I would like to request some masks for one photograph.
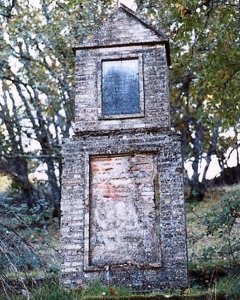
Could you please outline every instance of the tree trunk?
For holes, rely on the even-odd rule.
[[[54,209],[53,212],[53,217],[58,217],[56,218],[60,219],[60,197],[61,195],[60,190],[60,186],[59,188],[57,177],[55,173],[55,169],[54,162],[53,158],[48,158],[46,162],[47,164],[48,170],[47,170],[49,186],[50,186],[51,192],[50,200],[52,204]]]
[[[22,194],[23,199],[26,200],[27,205],[29,209],[33,208],[36,204],[37,202],[37,198],[36,200],[37,195],[34,187],[28,178],[28,164],[26,159],[22,157],[15,157],[13,158],[9,158],[7,161],[7,168],[6,173],[10,174],[10,175]]]

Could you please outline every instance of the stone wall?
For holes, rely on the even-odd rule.
[[[143,290],[160,289],[166,287],[174,287],[178,288],[187,285],[187,272],[186,239],[182,171],[182,161],[179,137],[168,132],[164,133],[134,133],[117,134],[93,137],[89,136],[66,143],[64,147],[64,154],[65,158],[62,181],[63,188],[62,207],[63,216],[61,245],[63,257],[62,272],[62,282],[68,286],[77,286],[98,278],[107,283],[132,287]],[[120,232],[116,238],[130,238],[125,243],[130,247],[128,260],[123,259],[124,250],[115,253],[115,264],[110,264],[114,261],[113,252],[117,244],[112,247],[108,244],[106,251],[110,251],[110,256],[105,256],[102,248],[96,250],[95,234],[103,234],[103,229],[99,227],[96,215],[99,211],[96,204],[98,193],[106,193],[98,189],[93,194],[92,189],[97,183],[104,184],[103,178],[99,180],[101,176],[100,166],[112,159],[117,164],[117,157],[122,165],[121,169],[125,176],[125,180],[136,186],[139,181],[140,173],[144,173],[143,180],[139,185],[139,201],[142,201],[138,211],[128,212],[131,214],[136,213],[135,217],[131,216],[131,220],[143,217],[141,212],[146,209],[143,224],[149,226],[142,231],[138,221],[125,227],[129,231],[124,234]],[[133,166],[135,172],[126,173],[126,166],[135,159],[146,159],[146,166],[142,165],[139,170],[137,160]],[[145,259],[140,259],[135,251],[137,244],[143,242],[142,234],[147,233],[151,238],[145,237],[148,244],[139,249]],[[108,234],[104,235],[102,242],[111,239],[111,228]],[[121,202],[125,210],[130,203],[128,196],[124,205],[122,199]],[[112,202],[119,200],[110,192],[109,197]],[[146,186],[149,186],[149,197],[145,199]],[[110,179],[111,170],[108,170],[104,177]],[[113,220],[105,215],[106,225]],[[109,213],[113,214],[113,206],[109,206]],[[150,250],[148,254],[141,252],[145,248]],[[113,184],[114,177],[107,184]],[[121,187],[120,181],[115,186]],[[136,237],[132,234],[135,229]],[[155,251],[157,246],[159,252]],[[107,213],[105,209],[103,215]],[[125,216],[124,221],[128,221]]]
[[[155,43],[164,42],[168,41],[166,35],[161,32],[153,27],[141,16],[122,5],[121,7],[115,10],[107,20],[103,23],[101,27],[97,30],[85,40],[78,46],[96,47],[109,46],[113,45],[113,46],[125,44],[135,43]]]
[[[153,46],[136,46],[116,48],[88,49],[77,50],[76,55],[76,89],[75,112],[75,132],[80,133],[88,131],[93,131],[97,132],[107,130],[115,130],[141,128],[169,128],[169,124],[170,120],[169,115],[168,86],[168,68],[166,60],[166,53],[164,45],[157,45]],[[142,116],[134,118],[127,116],[123,116],[119,119],[108,119],[102,118],[101,113],[102,92],[101,83],[101,61],[109,59],[118,59],[137,58],[140,60],[143,85],[141,91],[144,102],[144,112]]]
[[[62,192],[61,249],[62,255],[61,280],[64,285],[70,287],[78,287],[97,279],[107,284],[124,286],[139,290],[151,291],[167,288],[179,288],[187,286],[187,257],[181,146],[179,136],[170,132],[168,81],[168,65],[169,61],[168,42],[164,35],[153,28],[133,12],[122,6],[87,40],[76,48],[76,89],[74,138],[65,143],[63,150],[64,161],[62,179]],[[135,114],[107,115],[103,113],[102,82],[103,70],[102,66],[104,61],[134,60],[139,69],[135,77],[139,79],[139,109],[134,109]],[[126,99],[120,104],[132,102]]]

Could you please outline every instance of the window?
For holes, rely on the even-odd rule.
[[[129,115],[140,114],[142,110],[141,108],[139,78],[139,61],[136,57],[132,59],[114,60],[110,60],[102,61],[102,116],[114,116]]]

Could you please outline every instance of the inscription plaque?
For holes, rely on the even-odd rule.
[[[160,262],[160,243],[159,228],[157,224],[158,212],[155,196],[154,178],[157,172],[154,154],[137,154],[135,155],[96,157],[91,159],[90,166],[91,177],[90,188],[91,193],[90,212],[90,265],[94,266],[124,264],[148,264]]]
[[[136,114],[140,113],[140,103],[139,80],[139,66],[138,59],[125,59],[127,60],[122,60],[102,61],[102,111],[103,115],[115,115]]]

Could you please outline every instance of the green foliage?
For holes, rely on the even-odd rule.
[[[5,203],[1,203],[0,206],[0,286],[4,289],[0,291],[0,297],[2,292],[7,297],[8,295],[15,294],[22,290],[26,294],[28,294],[29,285],[36,282],[34,278],[37,280],[51,275],[58,274],[58,264],[56,259],[58,256],[58,252],[57,252],[49,239],[49,234],[45,228],[46,223],[45,216],[45,212],[39,212],[39,216],[35,210],[29,211],[27,205],[16,206]]]
[[[28,179],[32,160],[29,156],[38,157],[35,168],[43,163],[47,164],[48,187],[52,196],[49,201],[59,213],[59,181],[54,171],[60,169],[60,148],[62,138],[70,136],[73,116],[74,88],[74,56],[70,47],[80,42],[96,28],[111,10],[116,1],[73,0],[55,1],[43,0],[38,3],[21,0],[17,1],[5,1],[0,7],[1,28],[4,33],[1,37],[0,100],[0,135],[2,143],[0,147],[0,167],[12,176],[19,189],[25,192],[29,207],[35,205],[36,194]],[[193,173],[191,180],[192,193],[195,198],[201,198],[207,187],[206,177],[213,159],[218,162],[221,169],[228,166],[229,152],[238,150],[239,117],[240,113],[239,100],[240,59],[239,50],[238,4],[236,0],[224,1],[198,1],[182,0],[176,1],[136,0],[138,9],[169,35],[171,43],[172,67],[170,74],[171,110],[174,126],[183,136],[185,160],[191,164]]]
[[[205,261],[195,262],[190,262],[189,267],[189,272],[191,280],[191,285],[189,289],[184,292],[184,294],[193,295],[201,294],[202,296],[205,292],[207,299],[239,299],[240,295],[240,288],[239,284],[240,278],[240,273],[232,270],[230,264],[229,266],[229,261],[223,260],[214,261],[210,260]],[[216,298],[210,298],[214,296]]]
[[[217,249],[219,255],[223,258],[231,259],[233,262],[240,257],[240,239],[238,235],[233,235],[234,228],[235,224],[237,227],[237,221],[240,217],[240,190],[236,190],[223,196],[219,204],[214,206],[205,216],[203,220],[203,224],[207,226],[207,234],[211,235],[216,234],[226,242],[222,245],[220,249]],[[205,259],[209,259],[217,251],[212,247],[208,247],[203,254]]]
[[[0,90],[0,136],[2,142],[0,146],[0,169],[10,176],[16,189],[22,192],[23,197],[29,208],[34,207],[40,198],[37,189],[29,179],[29,173],[33,172],[40,166],[45,166],[48,179],[45,183],[47,192],[44,197],[54,209],[56,215],[60,216],[59,202],[60,198],[60,181],[56,173],[61,173],[61,155],[60,150],[62,138],[70,137],[73,115],[74,89],[74,55],[71,47],[78,43],[96,26],[100,23],[111,7],[111,1],[77,1],[73,0],[59,1],[32,1],[18,0],[6,5],[12,1],[4,1],[4,5],[0,6],[1,35]]]
[[[240,294],[238,282],[239,282],[239,277],[230,275],[225,278],[218,281],[211,287],[207,289],[203,289],[200,285],[194,285],[187,289],[183,291],[165,291],[161,293],[152,293],[143,295],[127,293],[119,293],[118,295],[114,295],[108,292],[110,287],[106,287],[96,284],[93,286],[94,292],[87,292],[88,287],[82,291],[65,290],[59,287],[59,286],[54,280],[50,280],[48,283],[38,287],[34,289],[29,291],[29,300],[68,300],[91,299],[110,299],[141,300],[148,299],[150,300],[171,299],[226,299],[237,300]],[[26,296],[18,296],[10,297],[9,295],[9,299],[20,300],[26,299]],[[119,291],[119,288],[113,287],[111,288]],[[5,300],[5,299],[0,296],[0,300]]]
[[[235,190],[237,191],[234,191],[224,195],[221,199],[220,204],[213,207],[212,208],[212,209],[206,216],[205,224],[207,225],[208,233],[208,234],[212,234],[216,231],[219,231],[220,237],[224,232],[224,230],[231,231],[234,224],[235,224],[236,220],[236,219],[240,217],[240,190]],[[218,211],[217,215],[216,211]]]
[[[215,287],[218,292],[226,295],[224,299],[235,300],[233,299],[238,300],[240,295],[240,283],[239,285],[240,280],[240,276],[238,274],[238,276],[234,274],[229,274],[228,276],[223,278],[216,282],[216,283]]]
[[[11,202],[5,202],[0,205],[0,209],[4,211],[0,212],[5,214],[14,218],[17,222],[18,223],[14,225],[20,224],[18,226],[31,227],[31,229],[38,228],[43,228],[47,226],[49,221],[51,220],[51,216],[52,210],[49,206],[49,205],[48,201],[44,199],[40,199],[36,205],[30,209],[26,203],[19,204],[19,203],[15,204]]]
[[[35,288],[30,290],[28,293],[29,297],[29,300],[79,300],[81,295],[80,292],[71,291],[69,290],[65,290],[59,287],[58,283],[54,280],[49,279],[51,280],[48,280],[48,283],[46,283],[41,286],[35,286]],[[9,299],[20,300],[24,300],[26,299],[26,295],[19,296],[15,295],[13,297],[9,296]],[[1,296],[0,295],[0,300],[5,300],[5,298],[1,298]]]
[[[197,299],[221,299],[238,300],[240,295],[240,288],[239,284],[240,276],[235,275],[233,274],[229,274],[229,275],[216,281],[208,288],[207,289],[202,286],[197,284],[193,285],[188,289],[184,291],[184,295],[187,296],[192,297],[196,296],[200,296],[201,297]]]
[[[189,271],[191,282],[191,287],[188,294],[207,293],[206,299],[239,299],[240,295],[239,287],[240,275],[239,271],[240,255],[239,246],[240,240],[239,235],[240,229],[239,224],[239,209],[240,193],[239,186],[231,189],[228,192],[217,189],[208,192],[208,197],[202,202],[194,202],[187,203],[188,235],[189,259],[190,257],[189,267]]]
[[[239,97],[240,64],[239,39],[239,12],[238,1],[204,1],[180,0],[176,1],[136,0],[139,10],[151,18],[156,25],[167,32],[170,38],[172,65],[170,73],[171,113],[174,126],[182,134],[185,159],[192,167],[193,174],[191,178],[192,197],[201,200],[208,186],[207,175],[214,158],[220,169],[227,168],[230,150],[239,149],[239,118],[240,114]],[[238,155],[238,164],[240,163]]]
[[[109,297],[113,296],[118,297],[127,296],[131,295],[130,291],[127,290],[127,289],[116,287],[105,285],[104,285],[98,281],[96,281],[90,284],[83,290],[82,295],[84,298],[99,297]]]
[[[215,261],[221,261],[226,264],[230,264],[234,265],[234,262],[240,260],[240,237],[239,239],[240,226],[239,219],[240,221],[239,211],[240,191],[238,185],[234,188],[232,187],[228,192],[217,189],[208,192],[207,197],[201,203],[197,202],[187,202],[188,245],[189,260],[198,262],[201,265],[209,262],[211,264],[215,263]]]

